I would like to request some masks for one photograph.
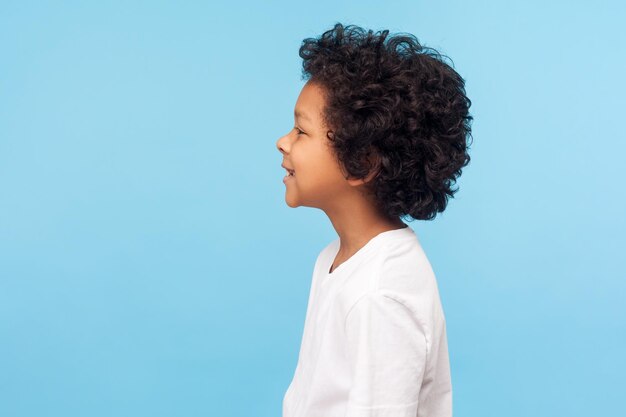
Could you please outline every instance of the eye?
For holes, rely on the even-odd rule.
[[[303,134],[304,134],[304,132],[298,128],[296,127],[293,128],[297,131],[297,133],[298,135]]]

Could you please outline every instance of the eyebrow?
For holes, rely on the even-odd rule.
[[[309,116],[306,114],[297,110],[294,111],[294,116],[297,118],[301,118],[311,120]]]

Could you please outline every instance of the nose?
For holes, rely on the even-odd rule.
[[[277,148],[279,152],[284,153],[285,153],[285,147],[288,143],[288,135],[285,135],[283,136],[277,140],[276,145]]]

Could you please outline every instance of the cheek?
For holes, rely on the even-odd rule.
[[[296,173],[296,179],[299,175],[301,182],[312,183],[335,184],[344,178],[334,156],[328,148],[321,144],[300,142],[292,155],[292,162]],[[314,138],[306,138],[310,140],[317,140]]]
[[[343,178],[341,173],[335,162],[327,158],[320,158],[306,170],[307,180],[311,177],[311,181],[319,185],[320,187],[333,188],[341,184]]]

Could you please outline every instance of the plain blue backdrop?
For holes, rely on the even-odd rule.
[[[520,2],[465,1],[167,2],[160,1],[60,2],[1,1],[0,5],[0,416],[42,416],[280,416],[282,398],[295,370],[313,265],[318,252],[337,235],[322,211],[305,207],[293,209],[285,205],[282,160],[275,141],[293,127],[293,107],[303,83],[298,48],[303,38],[317,36],[337,22],[410,33],[451,58],[455,68],[465,79],[474,117],[471,161],[458,182],[459,191],[444,213],[431,222],[412,222],[437,275],[448,327],[455,416],[612,416],[623,410],[626,329],[625,200],[621,176],[625,166],[625,8],[621,2],[533,1]]]

